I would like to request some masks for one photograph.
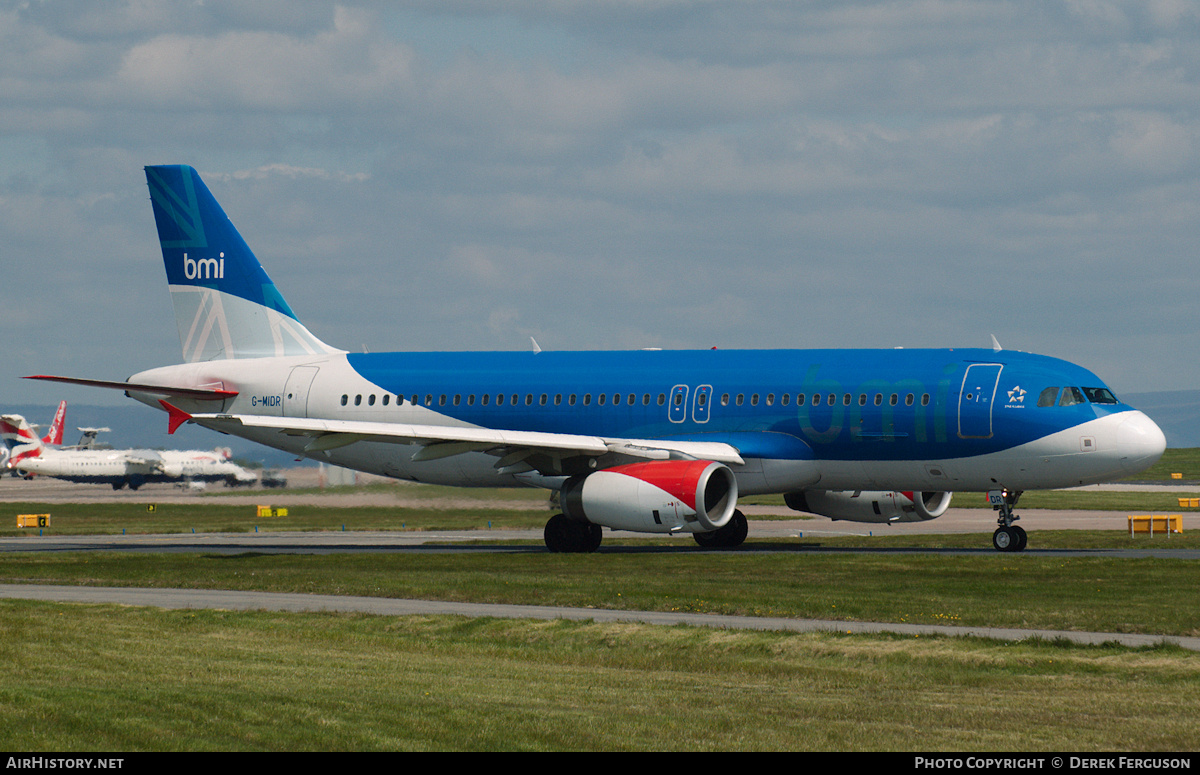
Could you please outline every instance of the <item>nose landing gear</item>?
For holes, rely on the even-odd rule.
[[[997,551],[1008,552],[1021,552],[1027,547],[1027,534],[1022,528],[1013,524],[1020,518],[1012,512],[1022,493],[1003,490],[997,490],[988,492],[989,500],[995,510],[999,511],[998,527],[993,534],[993,546]]]

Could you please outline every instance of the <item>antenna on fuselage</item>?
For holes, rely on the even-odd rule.
[[[1001,352],[1002,348],[994,334],[989,336],[991,336],[992,348],[994,352]]]
[[[538,353],[542,352],[542,349],[537,342],[535,338],[531,336],[530,337],[534,354],[538,354]]]

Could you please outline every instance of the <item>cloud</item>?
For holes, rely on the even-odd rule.
[[[531,334],[546,348],[757,346],[987,346],[991,332],[1013,348],[1048,351],[1096,368],[1118,388],[1195,387],[1200,367],[1177,366],[1199,321],[1193,263],[1200,203],[1197,156],[1200,20],[1195,3],[1086,0],[1056,5],[1014,0],[944,0],[728,3],[519,1],[206,3],[134,0],[97,7],[31,2],[0,11],[0,252],[11,293],[0,336],[26,342],[35,330],[44,347],[23,350],[15,369],[119,375],[178,358],[141,166],[186,162],[198,168],[305,323],[327,341],[372,349],[525,349]],[[79,331],[77,309],[86,309],[90,325]],[[99,304],[107,294],[137,303]]]

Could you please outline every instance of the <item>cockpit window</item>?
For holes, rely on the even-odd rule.
[[[1082,390],[1090,402],[1097,404],[1117,404],[1118,401],[1109,389],[1101,387],[1083,387]]]
[[[1086,403],[1083,393],[1077,387],[1065,387],[1059,401],[1059,406],[1069,406]]]
[[[1037,407],[1046,407],[1055,405],[1060,387],[1048,387],[1041,391],[1037,403]]]

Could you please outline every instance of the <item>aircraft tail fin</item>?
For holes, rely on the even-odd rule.
[[[186,362],[338,352],[312,335],[298,319],[194,168],[183,165],[147,166],[145,171],[184,356]]]
[[[39,456],[45,447],[44,442],[37,435],[27,421],[23,415],[10,414],[12,415],[0,415],[0,438],[9,452],[6,466],[11,469],[18,468],[21,461]]]
[[[61,400],[52,422],[47,435],[42,438],[42,443],[50,445],[61,446],[63,442],[63,434],[67,401]]]

